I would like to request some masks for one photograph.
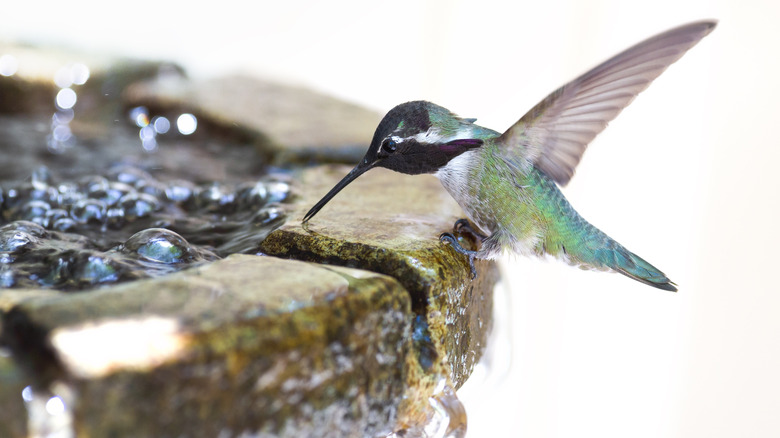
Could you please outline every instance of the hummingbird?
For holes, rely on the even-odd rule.
[[[455,230],[469,233],[481,243],[476,251],[464,249],[452,233],[441,233],[440,240],[467,257],[475,278],[474,259],[495,259],[506,251],[527,255],[549,255],[581,268],[618,272],[640,282],[663,290],[676,291],[676,285],[662,272],[589,223],[577,213],[559,189],[568,183],[589,143],[642,91],[669,66],[714,29],[716,21],[701,21],[680,26],[646,39],[600,64],[551,93],[502,134],[476,124],[476,119],[460,117],[443,107],[426,101],[414,101],[401,104],[390,110],[379,124],[364,158],[318,202],[303,216],[304,225],[345,187],[369,169],[380,167],[406,174],[434,174],[468,217],[455,222]]]

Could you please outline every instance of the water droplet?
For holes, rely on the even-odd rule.
[[[268,191],[264,183],[260,182],[256,182],[252,183],[247,183],[240,186],[237,191],[238,195],[237,195],[240,205],[244,208],[252,209],[254,208],[258,208],[266,204],[268,197]]]
[[[76,221],[68,217],[56,219],[52,226],[52,229],[63,232],[71,232],[75,230],[78,225]]]
[[[290,184],[280,181],[271,181],[266,184],[269,195],[268,198],[268,203],[276,203],[285,201],[288,197],[290,192]]]
[[[154,197],[145,193],[129,193],[121,198],[118,203],[118,205],[124,212],[124,216],[129,222],[146,216],[160,208],[159,201]]]
[[[170,201],[178,203],[184,203],[191,199],[191,198],[196,191],[196,187],[193,183],[183,180],[176,180],[168,183],[165,192],[167,199]]]
[[[48,187],[51,182],[51,175],[48,168],[45,166],[40,166],[33,171],[31,177],[31,183],[33,187],[37,190],[44,190]]]
[[[45,216],[51,208],[49,204],[43,201],[36,200],[32,200],[22,205],[18,218],[24,220],[28,220],[39,224],[45,227],[44,220]]]
[[[70,212],[72,219],[81,224],[94,223],[101,223],[105,220],[106,205],[102,201],[94,199],[81,199],[71,208]]]
[[[69,213],[65,209],[57,208],[48,210],[45,214],[44,221],[41,225],[47,228],[53,228],[55,222],[60,219],[65,218],[69,218]]]
[[[149,173],[137,167],[124,165],[119,165],[109,169],[108,174],[109,178],[113,179],[120,182],[132,185],[136,185],[140,182],[154,181],[154,178]]]
[[[152,262],[169,264],[178,263],[190,258],[190,245],[183,237],[172,231],[160,228],[151,228],[139,232],[130,237],[123,246],[126,251],[134,252],[141,256],[146,260]]]
[[[198,194],[198,203],[201,208],[207,211],[227,213],[235,200],[235,193],[234,193],[219,183],[214,183],[200,190]]]
[[[431,438],[461,438],[465,437],[467,426],[467,418],[465,409],[454,391],[449,385],[445,385],[442,389],[429,398],[429,404],[432,411],[432,415],[428,423],[424,428],[425,436]]]
[[[85,254],[79,257],[75,262],[76,278],[80,281],[90,284],[94,284],[115,281],[117,280],[119,276],[117,268],[111,260],[96,254],[91,255]]]

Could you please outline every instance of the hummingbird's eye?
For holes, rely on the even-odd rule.
[[[382,151],[388,153],[392,153],[396,151],[397,147],[397,143],[393,140],[389,138],[386,138],[382,143],[381,147]]]

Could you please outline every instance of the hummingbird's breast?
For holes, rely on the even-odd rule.
[[[489,251],[500,253],[505,248],[524,254],[537,253],[537,245],[544,233],[544,217],[535,198],[536,191],[533,167],[525,166],[531,172],[523,171],[524,166],[515,165],[502,156],[497,146],[487,141],[483,147],[465,153],[453,159],[435,174],[445,188],[462,208],[470,221],[486,235],[490,236]],[[499,254],[486,254],[486,257],[493,257]]]

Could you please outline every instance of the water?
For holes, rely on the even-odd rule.
[[[212,182],[199,184],[180,179],[163,182],[137,166],[120,165],[108,170],[105,175],[87,175],[74,180],[59,180],[45,167],[36,168],[28,180],[0,186],[0,236],[0,287],[50,287],[65,290],[78,290],[101,284],[162,275],[224,257],[233,253],[253,253],[267,234],[282,223],[284,218],[280,204],[289,199],[290,184],[273,178],[233,184]]]
[[[453,388],[448,384],[446,379],[442,377],[438,382],[432,394],[428,399],[428,403],[421,424],[412,424],[407,428],[390,434],[385,438],[465,438],[467,430],[467,415],[464,407]]]

